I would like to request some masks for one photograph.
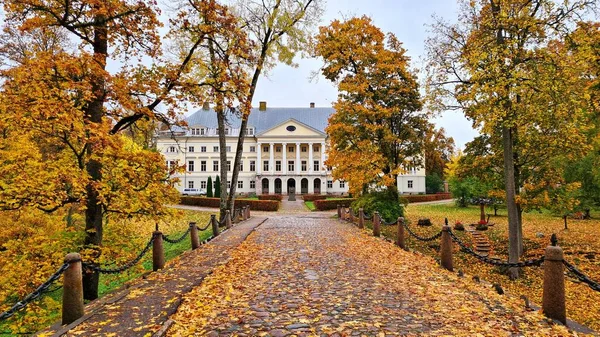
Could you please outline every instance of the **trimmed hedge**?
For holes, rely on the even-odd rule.
[[[306,201],[324,200],[328,197],[327,195],[311,194],[305,194],[307,195],[302,195],[303,200]]]
[[[424,202],[442,200],[452,199],[452,195],[449,193],[435,193],[437,194],[419,195],[401,195],[401,198],[407,199],[409,203],[420,202]]]
[[[282,195],[278,194],[274,194],[270,195],[259,195],[257,196],[259,200],[271,200],[282,201]]]
[[[347,198],[342,200],[341,199],[327,200],[315,200],[314,203],[315,206],[318,211],[323,211],[328,210],[337,209],[337,205],[340,205],[346,207],[350,207],[350,206],[356,199]]]
[[[249,206],[251,210],[264,211],[277,211],[279,207],[279,202],[272,200],[261,200],[239,199],[235,199],[235,205],[240,207]],[[218,198],[197,197],[182,196],[179,204],[194,206],[207,207],[220,208],[220,199]]]

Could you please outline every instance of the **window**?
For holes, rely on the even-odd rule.
[[[345,188],[346,186],[345,181],[340,180],[339,183],[339,187],[341,188]]]
[[[205,130],[206,129],[202,128],[200,130],[200,135],[205,135]]]
[[[188,170],[189,172],[193,172],[194,170],[194,161],[189,161],[188,164]]]
[[[315,160],[313,164],[313,170],[318,172],[319,170],[320,172],[320,162],[317,160]]]
[[[201,133],[201,129],[199,128],[192,128],[191,130],[191,134],[194,135],[200,135]]]
[[[193,187],[194,189],[194,181],[188,181],[188,188],[192,189]]]
[[[266,159],[263,163],[263,171],[269,171],[269,161],[267,160]]]
[[[239,172],[243,172],[243,161],[244,160],[240,161],[239,168]]]
[[[218,172],[219,170],[219,161],[213,161],[213,170],[214,172]]]
[[[243,181],[238,181],[237,184],[237,188],[239,189],[243,189]]]
[[[276,171],[278,172],[281,171],[281,161],[277,160],[279,161],[276,161],[275,170]]]
[[[231,161],[227,161],[227,171],[231,171]]]
[[[317,144],[316,146],[313,147],[313,151],[315,152],[319,152],[320,148]]]
[[[188,152],[194,152],[194,146],[189,146],[188,148]]]
[[[207,168],[207,162],[205,161],[201,161],[201,172],[206,172]]]
[[[281,146],[276,146],[275,148],[276,152],[281,152],[282,148],[281,150]]]
[[[294,146],[289,146],[288,148],[288,152],[294,152]]]
[[[327,188],[333,188],[333,182],[332,180],[328,180],[327,183]]]
[[[254,135],[254,129],[252,128],[246,128],[246,135]]]
[[[226,146],[226,152],[231,152],[231,146]]]
[[[256,170],[255,165],[255,161],[251,160],[253,161],[250,161],[250,171],[253,172]]]
[[[206,146],[201,146],[201,152],[206,152],[207,150]]]
[[[249,149],[250,149],[249,152],[256,152],[256,147],[254,146],[250,146]]]
[[[307,161],[303,160],[301,163],[301,171],[306,171],[307,169]]]
[[[230,133],[230,128],[225,128],[225,135],[229,135]]]
[[[213,146],[213,152],[219,152],[219,147],[217,146]]]
[[[168,169],[173,169],[177,166],[177,162],[175,161],[167,161],[167,165]]]
[[[301,152],[307,152],[307,146],[301,146]]]
[[[250,182],[250,189],[254,189],[256,188],[255,183],[254,179],[253,181],[252,179]]]
[[[288,161],[288,170],[289,172],[293,172],[295,170],[294,165],[294,161]]]
[[[201,181],[200,185],[201,189],[206,189],[207,187],[207,182],[205,181]]]
[[[269,152],[269,146],[263,146],[263,152]]]
[[[175,153],[176,151],[176,147],[174,146],[170,146],[168,147],[166,152],[169,153]]]
[[[413,188],[413,180],[408,180],[407,183],[407,187],[409,188]]]
[[[229,181],[227,181],[227,188],[230,189],[231,187],[231,182]]]
[[[296,130],[296,127],[292,125],[290,125],[286,127],[286,130],[292,132]]]

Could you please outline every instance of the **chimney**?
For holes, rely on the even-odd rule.
[[[267,102],[265,101],[260,101],[259,104],[259,111],[266,111],[267,107]]]
[[[210,103],[207,101],[206,100],[203,104],[202,109],[205,110],[210,110]]]
[[[310,102],[310,108],[315,108],[315,103],[314,102]]]

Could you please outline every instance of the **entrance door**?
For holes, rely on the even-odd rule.
[[[263,178],[262,181],[262,194],[269,194],[269,180],[267,178]]]
[[[317,177],[314,181],[313,186],[314,190],[314,194],[320,194],[321,180],[318,178]]]
[[[301,181],[301,193],[303,194],[307,194],[308,192],[308,179],[304,178]]]
[[[287,188],[288,194],[294,193],[295,195],[296,191],[296,186],[295,179],[293,178],[289,178],[287,181]]]
[[[275,194],[281,194],[282,192],[282,182],[280,178],[276,178],[278,179],[275,179]]]

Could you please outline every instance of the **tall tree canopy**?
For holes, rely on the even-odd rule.
[[[566,52],[562,42],[582,13],[594,5],[593,1],[582,0],[557,2],[550,0],[484,0],[462,1],[458,24],[448,24],[440,20],[433,28],[435,35],[428,42],[429,75],[427,88],[432,109],[460,108],[482,133],[489,136],[490,149],[497,158],[501,158],[509,220],[509,262],[517,261],[523,252],[520,215],[529,195],[561,182],[562,175],[554,171],[551,159],[559,157],[570,159],[581,156],[588,148],[584,131],[588,126],[589,116],[585,111],[589,104],[584,95],[577,62]],[[517,277],[518,271],[513,268],[510,276]]]
[[[427,176],[436,173],[439,177],[444,178],[444,170],[446,166],[450,161],[451,157],[455,150],[455,145],[453,137],[448,137],[445,133],[445,129],[443,128],[436,129],[434,125],[430,124],[426,130],[424,141],[425,167]]]
[[[420,112],[421,104],[416,77],[409,69],[409,58],[402,47],[402,43],[391,33],[385,34],[373,24],[370,18],[363,16],[342,21],[335,20],[329,26],[321,27],[316,39],[315,53],[324,60],[325,64],[321,71],[324,77],[338,85],[339,95],[334,105],[336,112],[331,116],[326,130],[330,144],[328,165],[333,167],[333,174],[336,179],[343,179],[349,182],[351,191],[356,194],[373,184],[396,191],[397,176],[410,166],[419,166],[423,160],[423,150],[422,141],[427,125],[427,114]]]

